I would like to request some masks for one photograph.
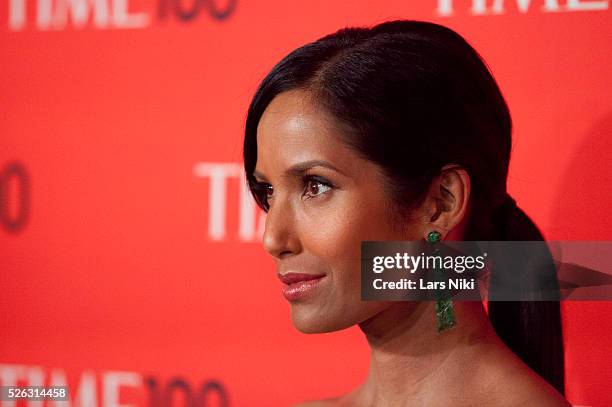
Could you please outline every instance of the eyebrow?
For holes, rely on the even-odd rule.
[[[287,175],[299,176],[308,170],[315,167],[324,167],[330,169],[339,173],[346,176],[346,174],[330,163],[326,161],[322,160],[315,159],[302,162],[296,164],[287,169],[285,173]],[[254,170],[253,175],[257,178],[267,181],[267,178],[256,170]]]

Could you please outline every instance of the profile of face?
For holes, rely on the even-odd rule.
[[[341,141],[333,118],[320,109],[303,90],[291,90],[279,94],[270,102],[259,121],[257,131],[257,159],[254,174],[256,181],[267,185],[268,210],[263,241],[266,251],[274,257],[279,274],[294,273],[324,275],[315,286],[297,299],[290,300],[292,321],[297,329],[305,333],[329,332],[346,328],[366,320],[391,306],[391,302],[360,301],[360,249],[362,240],[421,240],[426,232],[426,224],[412,217],[398,226],[398,218],[393,215],[393,206],[384,187],[386,178],[378,165],[365,159]]]

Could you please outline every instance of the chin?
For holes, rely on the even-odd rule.
[[[292,305],[291,310],[291,317],[294,327],[299,331],[306,334],[327,333],[342,330],[350,327],[354,325],[358,322],[357,320],[353,321],[345,315],[335,315],[330,312],[314,311],[308,310],[300,305]]]
[[[337,320],[329,315],[329,313],[325,314],[320,312],[312,311],[304,309],[301,305],[292,305],[291,310],[291,318],[295,328],[302,333],[309,334],[324,333],[336,331],[343,328],[339,326],[339,325]]]

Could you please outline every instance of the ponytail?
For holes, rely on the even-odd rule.
[[[524,361],[529,367],[546,380],[563,395],[565,394],[564,377],[564,356],[560,305],[559,301],[488,301],[489,318],[496,332],[506,345]],[[502,241],[544,241],[543,235],[534,223],[508,194],[504,203],[493,212],[492,217],[493,230],[491,240]],[[544,279],[558,289],[555,268],[550,252],[544,244],[543,248],[551,260],[545,276],[529,273],[529,256],[519,258],[513,266],[518,266],[524,273],[520,274],[533,279]],[[494,284],[494,276],[490,283]]]

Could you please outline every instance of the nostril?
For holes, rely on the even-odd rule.
[[[286,257],[291,255],[292,253],[293,252],[286,250],[288,251],[284,251],[277,256],[281,259],[282,259]]]

